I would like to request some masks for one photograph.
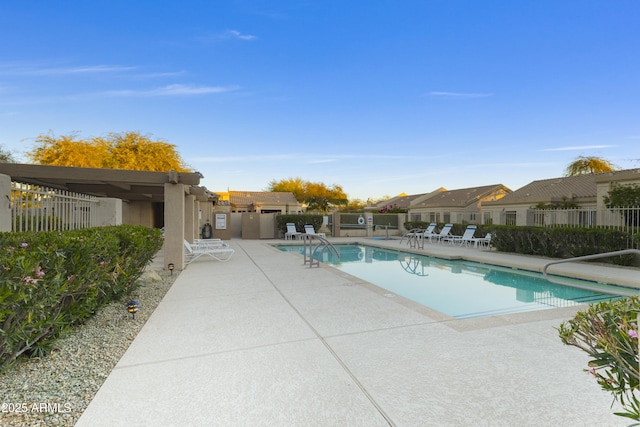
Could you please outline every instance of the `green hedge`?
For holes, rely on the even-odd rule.
[[[619,230],[595,228],[556,227],[504,226],[483,226],[483,231],[492,233],[492,245],[499,251],[558,258],[569,258],[628,249],[633,246],[635,238],[630,233]],[[635,255],[626,255],[602,260],[621,265],[630,265],[637,261]],[[478,235],[485,235],[477,231]]]
[[[286,223],[295,223],[297,232],[305,232],[304,225],[312,224],[317,232],[323,223],[323,215],[315,214],[286,214],[284,215],[279,215],[276,217],[277,225],[278,230],[284,234],[287,230]]]
[[[41,355],[47,352],[52,342],[63,332],[73,325],[82,322],[107,303],[131,292],[144,268],[162,246],[161,230],[124,225],[60,232],[16,233],[0,233],[0,334],[0,368],[7,366],[23,353]]]
[[[485,236],[488,232],[492,234],[491,243],[498,251],[556,258],[569,258],[621,250],[637,247],[640,240],[640,235],[632,235],[627,232],[619,230],[598,228],[513,226],[487,225],[478,225],[474,236],[479,237]],[[636,255],[625,255],[611,258],[602,259],[602,262],[609,262],[621,265],[633,265],[639,263]],[[407,230],[418,228],[426,229],[429,223],[422,221],[411,221],[404,224]],[[451,231],[452,235],[462,235],[468,224],[454,224]],[[434,231],[438,232],[445,223],[439,223]]]

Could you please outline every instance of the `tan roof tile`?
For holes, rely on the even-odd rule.
[[[254,203],[277,204],[297,204],[298,202],[291,192],[264,192],[242,191],[229,191],[229,199],[232,204],[239,205],[248,205]]]
[[[573,199],[595,198],[597,194],[596,176],[601,174],[587,174],[574,176],[555,178],[534,181],[515,191],[498,201],[492,203],[499,204],[504,204],[531,203],[560,201],[564,198]]]
[[[395,197],[385,201],[380,202],[374,205],[380,209],[387,206],[391,206],[404,209],[408,208],[412,201],[429,193],[423,193],[425,194],[408,195]]]
[[[479,199],[487,196],[493,192],[502,189],[510,190],[502,184],[494,184],[485,186],[448,190],[440,192],[420,203],[422,205],[432,207],[465,207],[474,204]]]

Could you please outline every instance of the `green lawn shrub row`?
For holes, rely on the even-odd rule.
[[[47,353],[54,340],[73,325],[81,323],[95,313],[100,307],[133,291],[137,280],[146,266],[162,246],[162,236],[160,230],[137,226],[122,225],[60,232],[16,233],[0,233],[0,369],[8,366],[22,354],[42,355]]]

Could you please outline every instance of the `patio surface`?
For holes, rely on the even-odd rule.
[[[561,344],[555,327],[572,316],[579,308],[565,308],[459,321],[401,298],[323,264],[320,268],[303,266],[301,255],[281,252],[268,244],[281,241],[233,240],[229,243],[237,252],[226,264],[202,258],[188,266],[181,274],[106,381],[76,425],[81,426],[545,426],[625,426],[631,423],[612,414],[611,399],[584,370],[588,357],[581,350]],[[425,246],[425,252],[447,257],[456,256],[538,270],[546,263],[542,259],[434,244]],[[638,271],[590,265],[564,265],[568,269],[590,277],[618,277],[625,283],[638,283]],[[406,249],[398,240],[378,241],[351,239],[382,246]]]

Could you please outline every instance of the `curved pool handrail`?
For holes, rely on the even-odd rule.
[[[633,254],[640,256],[640,249],[625,249],[627,250],[622,250],[576,257],[555,261],[547,263],[542,269],[542,273],[545,279],[550,282],[559,285],[587,289],[591,289],[591,288],[579,286],[574,284],[552,279],[549,276],[547,271],[550,266],[563,263],[596,259],[605,258],[615,256]],[[630,296],[630,292],[623,293],[623,292],[618,293],[606,291],[609,293],[624,296]]]
[[[304,234],[304,233],[299,236],[304,242],[303,250],[304,260],[305,264],[309,263],[310,268],[315,264],[319,267],[320,263],[319,257],[314,263],[316,252],[319,256],[325,249],[329,248],[330,253],[332,250],[338,260],[340,257],[339,252],[326,238],[316,234]],[[320,243],[318,246],[314,247],[312,242],[317,239]],[[307,240],[309,243],[309,251],[307,251]],[[307,252],[309,256],[307,260]],[[318,249],[320,250],[318,253]]]

